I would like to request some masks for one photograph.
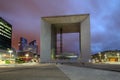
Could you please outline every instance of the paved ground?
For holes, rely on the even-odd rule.
[[[0,80],[120,80],[120,72],[109,71],[96,69],[89,68],[82,66],[79,65],[78,67],[72,65],[71,67],[71,65],[59,64],[55,65],[57,64],[24,64],[20,65],[11,65],[4,67],[3,66],[6,66],[4,65],[1,66],[3,67],[0,67]]]
[[[92,68],[104,70],[113,71],[120,72],[120,64],[105,64],[101,63],[97,64],[88,63],[82,64],[78,62],[73,62],[75,63],[64,63],[71,66],[83,67],[90,68]]]
[[[0,80],[70,80],[61,70],[54,65],[45,64],[41,64],[39,65],[32,66],[28,66],[18,67],[19,66],[15,67],[4,67],[6,68],[1,67],[0,70]]]
[[[71,66],[65,65],[57,65],[71,80],[120,80],[120,73],[119,72],[109,71],[95,69],[80,67]]]

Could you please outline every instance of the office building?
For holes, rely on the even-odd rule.
[[[33,48],[31,50],[32,53],[37,54],[38,52],[38,46],[36,40],[34,40],[29,43],[29,47]]]
[[[116,62],[120,62],[120,50],[109,50],[101,52],[100,52],[92,55],[92,58],[93,62],[97,62],[95,63],[101,62],[105,62],[103,63],[109,62],[113,62],[111,63]]]
[[[26,47],[28,43],[26,38],[20,37],[19,48],[20,51],[23,51],[25,47]]]
[[[0,49],[5,50],[7,50],[7,48],[11,48],[12,34],[12,25],[2,18],[0,16]]]
[[[38,55],[38,46],[36,42],[36,40],[34,40],[28,43],[27,39],[22,37],[20,37],[19,48],[18,57],[26,61],[27,59],[27,61],[31,61],[34,57]]]

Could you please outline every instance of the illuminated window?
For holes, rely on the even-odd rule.
[[[1,21],[0,24],[9,29],[10,31],[11,29],[11,28],[3,23]]]
[[[11,31],[7,29],[5,29],[6,31],[11,33]]]
[[[11,34],[6,32],[7,31],[2,30],[3,33],[8,35],[11,36]]]
[[[0,25],[0,28],[4,29],[4,27]]]
[[[10,39],[12,38],[4,34],[2,35]]]
[[[2,35],[4,34],[0,32],[1,36]]]
[[[9,36],[0,32],[0,36],[1,35],[10,39],[11,39],[11,35],[9,35]]]
[[[11,45],[12,32],[12,25],[10,24],[5,20],[0,17],[0,49],[3,49],[7,50],[7,48],[11,48],[11,47],[12,43]]]

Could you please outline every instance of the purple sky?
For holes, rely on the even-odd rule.
[[[13,25],[13,47],[17,48],[20,35],[26,38],[30,41],[35,39],[39,42],[37,43],[40,44],[40,21],[40,17],[47,16],[66,15],[84,14],[88,13],[90,14],[91,32],[91,52],[94,53],[101,51],[108,50],[120,49],[120,0],[0,0],[0,16],[4,18],[6,20]],[[74,50],[78,49],[78,45],[76,42],[77,37],[71,36],[66,37],[69,38],[67,39],[71,38],[71,41],[69,41],[70,44],[72,40],[73,47],[69,47],[69,49],[74,49]],[[68,42],[66,47],[71,45],[69,45]]]

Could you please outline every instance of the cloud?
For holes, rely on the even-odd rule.
[[[120,26],[119,28],[120,22],[120,18],[119,20],[120,12],[119,8],[120,6],[120,1],[115,0],[117,1],[111,0],[113,1],[107,1],[107,2],[104,6],[103,4],[103,8],[102,13],[101,11],[97,17],[96,18],[98,19],[93,19],[93,23],[95,24],[92,24],[95,29],[92,30],[92,50],[94,50],[93,52],[103,51],[105,50],[116,49],[120,49],[120,45],[119,47],[120,43],[119,44],[120,36],[119,34],[120,30]],[[99,46],[100,44],[102,46]],[[98,44],[99,42],[99,45]]]
[[[9,3],[8,0],[1,0],[0,5],[0,13],[1,17],[2,17],[12,24],[13,26],[14,31],[18,31],[13,33],[15,34],[13,35],[17,35],[21,32],[25,34],[29,34],[37,36],[38,38],[32,36],[31,39],[34,38],[39,40],[39,34],[40,22],[40,17],[45,16],[67,15],[71,15],[88,13],[90,14],[91,32],[91,47],[92,53],[96,53],[97,52],[106,50],[111,49],[120,49],[120,42],[119,44],[120,38],[120,33],[119,35],[120,29],[120,18],[119,20],[120,14],[120,9],[119,11],[120,5],[120,1],[118,0],[61,0],[38,0],[9,0]],[[80,44],[75,42],[74,42],[70,48],[64,50],[66,50],[70,49],[74,50],[79,49],[77,44]],[[71,41],[69,42],[76,41],[74,35],[66,37],[67,39],[71,38]],[[64,44],[67,45],[71,45],[68,43]],[[15,43],[14,44],[17,46]]]

